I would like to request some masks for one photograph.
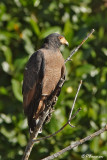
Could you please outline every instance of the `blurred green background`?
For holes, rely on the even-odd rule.
[[[40,0],[0,0],[0,160],[20,160],[22,156],[29,137],[27,122],[23,112],[22,101],[22,95],[21,91],[23,78],[23,71],[26,63],[30,55],[35,51],[40,48],[43,38],[49,34],[54,32],[58,32],[65,36],[69,43],[69,47],[61,47],[62,53],[65,59],[70,53],[73,48],[78,45],[93,27],[95,30],[94,34],[86,41],[76,54],[72,57],[72,61],[66,63],[67,72],[66,81],[64,85],[50,123],[44,126],[43,133],[39,135],[39,137],[47,135],[56,131],[66,123],[78,85],[81,79],[84,81],[75,106],[74,113],[80,106],[82,109],[71,123],[77,127],[71,128],[68,126],[56,136],[36,144],[33,149],[29,160],[38,160],[58,151],[75,141],[88,135],[105,126],[107,119],[107,0]],[[103,160],[107,158],[107,133],[104,133],[88,142],[70,151],[69,151],[57,158],[63,160],[80,160],[82,154],[91,154],[94,156],[103,156]]]

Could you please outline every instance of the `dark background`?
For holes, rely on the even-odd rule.
[[[82,109],[71,123],[77,127],[73,128],[68,126],[56,136],[46,140],[44,140],[39,143],[35,144],[30,157],[30,160],[38,160],[58,151],[69,145],[73,142],[82,138],[92,133],[105,126],[107,119],[107,0],[40,0],[1,0],[0,3],[0,160],[20,160],[22,156],[29,137],[27,122],[23,112],[22,101],[22,95],[21,91],[23,78],[23,71],[26,63],[30,55],[41,46],[43,38],[49,34],[54,32],[58,32],[65,36],[69,43],[69,47],[61,47],[62,53],[65,59],[70,54],[71,50],[77,46],[92,28],[96,29],[94,33],[83,45],[76,54],[72,57],[72,61],[66,64],[67,71],[66,82],[63,87],[62,91],[56,106],[50,123],[43,128],[43,133],[39,137],[47,135],[56,131],[65,124],[68,118],[69,114],[78,85],[81,79],[84,81],[75,106],[74,113],[80,106]],[[103,160],[107,158],[107,133],[104,133],[88,142],[72,150],[65,153],[56,159],[67,160],[80,160],[82,154],[91,154],[94,156],[103,156]]]

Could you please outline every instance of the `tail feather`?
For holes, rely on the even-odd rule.
[[[35,101],[32,101],[26,108],[24,111],[24,112],[27,117],[29,129],[29,130],[31,134],[34,130],[36,126],[37,125],[36,120],[34,117],[34,113],[36,113],[39,102],[36,101],[36,104]]]
[[[44,104],[42,100],[38,101],[39,102],[35,101],[34,101],[30,103],[28,107],[27,107],[25,111],[25,115],[27,116],[29,129],[30,133],[33,133],[34,131],[34,130],[39,122],[39,117],[42,112],[44,109]],[[40,134],[42,131],[42,127],[39,132]]]
[[[30,134],[34,132],[34,130],[39,122],[39,119],[35,120],[37,119],[32,119],[32,121],[30,121],[28,119],[28,124],[30,122],[29,127]],[[39,131],[39,133],[42,133],[42,126]]]

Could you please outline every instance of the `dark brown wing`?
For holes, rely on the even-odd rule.
[[[22,90],[23,96],[23,104],[25,113],[26,113],[29,106],[29,105],[33,99],[34,98],[34,94],[38,99],[41,95],[41,90],[42,86],[42,82],[44,75],[44,67],[45,69],[44,64],[45,64],[44,59],[43,53],[39,50],[33,54],[30,58],[26,66],[24,73],[24,78]],[[40,87],[39,90],[38,87]]]

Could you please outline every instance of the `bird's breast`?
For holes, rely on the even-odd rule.
[[[54,91],[55,88],[61,77],[61,71],[62,67],[64,64],[64,60],[61,53],[60,52],[54,53],[48,52],[50,53],[46,52],[46,53],[44,52],[45,68],[44,72],[43,85],[42,94],[45,95],[50,95],[52,91]]]

